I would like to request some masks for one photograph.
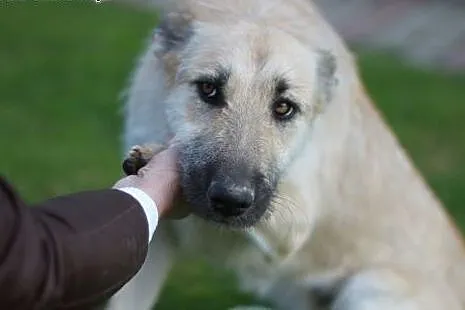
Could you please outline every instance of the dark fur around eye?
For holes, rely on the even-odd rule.
[[[211,105],[220,106],[224,105],[224,101],[223,92],[222,86],[217,83],[209,81],[204,81],[200,80],[200,81],[195,82],[196,89],[199,96],[203,101]]]
[[[218,106],[223,106],[226,104],[224,96],[224,88],[228,80],[229,76],[228,70],[219,70],[216,74],[204,76],[200,76],[191,83],[194,85],[199,96],[203,101],[211,105]]]

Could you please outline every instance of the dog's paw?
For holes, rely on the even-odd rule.
[[[147,158],[150,152],[143,147],[138,145],[131,148],[127,155],[127,156],[123,162],[122,166],[123,170],[126,175],[136,175],[141,168],[146,165],[150,158]]]
[[[153,156],[161,151],[166,148],[164,146],[155,144],[149,145],[141,145],[143,146],[137,145],[132,147],[128,153],[128,154],[122,165],[123,170],[126,175],[136,175],[140,169],[146,165],[150,161]]]

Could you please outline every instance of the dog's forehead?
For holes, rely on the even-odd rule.
[[[298,85],[302,83],[308,84],[312,82],[315,77],[317,62],[316,53],[302,44],[296,39],[290,35],[277,29],[252,24],[240,23],[233,26],[203,25],[198,29],[197,34],[188,49],[188,55],[185,66],[190,75],[205,75],[209,73],[215,74],[219,70],[227,71],[233,77],[235,76],[244,83],[258,79],[285,79],[290,82]]]

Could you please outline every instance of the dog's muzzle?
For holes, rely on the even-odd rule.
[[[221,152],[229,156],[211,153],[205,156],[194,148],[195,143],[180,151],[181,175],[181,186],[183,194],[193,213],[207,220],[232,227],[241,228],[249,227],[257,223],[266,212],[271,201],[276,184],[276,174],[259,171],[252,161],[232,156],[230,152]]]

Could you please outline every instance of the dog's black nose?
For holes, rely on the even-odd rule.
[[[240,215],[246,211],[254,202],[254,190],[250,184],[246,184],[222,182],[213,181],[210,186],[208,192],[208,198],[213,209],[218,212],[227,217]]]

